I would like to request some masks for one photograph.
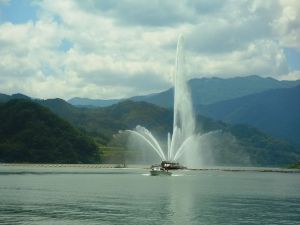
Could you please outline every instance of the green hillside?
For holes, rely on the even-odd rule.
[[[292,88],[275,89],[243,97],[208,105],[203,105],[198,107],[198,112],[216,119],[224,121],[228,123],[241,124],[247,124],[255,127],[276,137],[280,137],[300,146],[300,85]]]
[[[125,101],[109,107],[99,108],[76,108],[67,103],[62,100],[55,99],[43,101],[42,104],[50,108],[56,113],[76,126],[86,131],[102,144],[107,145],[112,141],[112,135],[116,133],[120,130],[128,129],[132,129],[137,125],[141,125],[146,127],[157,137],[162,140],[166,140],[167,132],[172,132],[172,125],[173,111],[143,102],[139,102]],[[203,147],[208,148],[213,157],[213,163],[219,165],[285,165],[299,161],[300,152],[295,147],[284,141],[272,137],[254,128],[244,125],[230,125],[225,123],[212,120],[206,117],[198,116],[198,122],[197,131],[204,133],[215,130],[221,130],[222,132],[216,136],[208,143]],[[61,107],[56,107],[57,103]]]
[[[295,163],[288,166],[287,168],[292,169],[300,169],[300,162],[296,163]]]
[[[171,129],[172,117],[171,111],[145,102],[136,103],[131,101],[125,101],[118,104],[107,107],[99,108],[79,108],[75,107],[61,99],[50,99],[42,101],[37,101],[41,104],[49,108],[54,112],[75,126],[85,130],[91,134],[96,134],[101,140],[103,145],[109,142],[113,134],[117,133],[120,130],[132,128],[139,124],[155,130],[161,134],[165,133]]]
[[[31,101],[25,100],[12,100],[8,102],[0,105],[0,162],[48,163],[90,163],[99,162],[99,151],[93,140],[77,129],[73,128],[69,123],[63,120],[46,108]]]
[[[75,107],[61,99],[50,99],[48,100],[37,100],[33,102],[22,100],[14,100],[1,105],[0,116],[1,131],[0,148],[0,161],[15,162],[84,162],[99,162],[98,150],[93,141],[102,147],[103,162],[122,162],[127,156],[134,157],[141,152],[137,149],[126,146],[126,138],[121,142],[112,137],[120,130],[133,129],[138,125],[146,126],[165,146],[167,133],[172,131],[173,111],[144,102],[124,101],[108,107],[98,108],[81,108]],[[222,122],[213,120],[203,116],[197,116],[197,132],[204,134],[210,131],[219,130],[201,143],[202,159],[209,165],[230,165],[249,166],[253,165],[272,166],[280,166],[295,163],[300,160],[300,154],[299,150],[285,141],[274,138],[252,127],[245,125],[232,125]],[[47,106],[55,115],[40,105]],[[71,126],[75,127],[85,132],[84,134]],[[57,115],[63,119],[58,118]]]

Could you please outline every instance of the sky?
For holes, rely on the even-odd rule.
[[[62,98],[83,97],[103,99],[121,98],[158,92],[170,88],[173,80],[177,38],[181,34],[185,35],[186,75],[189,78],[214,77],[226,78],[238,76],[259,75],[263,77],[270,77],[280,80],[293,80],[300,79],[300,0],[136,0],[0,0],[0,93],[21,93],[37,98]]]

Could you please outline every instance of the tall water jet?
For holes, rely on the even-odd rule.
[[[174,106],[173,129],[173,133],[171,139],[170,147],[168,150],[168,160],[170,161],[174,160],[175,155],[180,148],[184,150],[187,146],[183,146],[184,142],[188,139],[192,140],[194,136],[195,130],[195,121],[190,93],[187,84],[184,49],[184,39],[181,34],[178,39],[176,57],[175,65],[174,84]]]
[[[195,120],[191,98],[191,95],[188,88],[187,81],[185,64],[184,45],[184,40],[183,35],[180,35],[178,39],[175,64],[175,69],[173,77],[174,79],[174,103],[173,126],[173,130],[172,134],[168,132],[167,151],[167,156],[162,149],[158,142],[151,133],[145,128],[138,125],[135,130],[130,130],[120,131],[120,133],[127,132],[135,136],[141,140],[153,150],[155,151],[162,161],[167,161],[173,163],[179,160],[183,155],[187,156],[189,151],[186,151],[191,148],[191,145],[199,140],[200,135],[195,133]]]

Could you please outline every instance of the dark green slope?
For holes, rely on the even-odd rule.
[[[243,125],[230,125],[225,123],[212,120],[205,117],[198,116],[198,132],[205,133],[214,130],[221,130],[222,132],[211,139],[205,146],[213,156],[215,165],[285,165],[298,161],[300,155],[298,150],[286,142],[274,138],[254,128]],[[62,104],[62,100],[47,100],[42,103],[47,106],[74,125],[87,131],[96,138],[103,144],[107,144],[111,141],[112,135],[116,133],[120,130],[128,129],[132,129],[137,125],[141,125],[146,127],[157,137],[161,139],[166,139],[167,132],[170,132],[172,128],[172,120],[173,114],[171,110],[159,107],[148,103],[127,101],[109,107],[99,108],[76,108],[67,103]],[[61,107],[54,107],[56,101]]]
[[[274,166],[283,166],[288,164],[291,162],[296,162],[300,160],[300,150],[287,142],[287,141],[275,138],[253,127],[239,124],[233,125],[218,121],[218,122],[204,117],[200,117],[201,125],[206,132],[212,130],[221,130],[222,133],[210,139],[209,148],[216,162],[221,165],[232,165],[234,161],[236,164],[245,165]]]
[[[124,129],[127,127],[118,119],[116,119],[109,114],[105,108],[81,108],[75,107],[65,101],[61,99],[47,99],[49,100],[36,101],[39,103],[49,108],[55,113],[69,122],[75,126],[88,132],[92,135],[97,137],[98,141],[102,144],[109,142],[111,136],[115,133],[120,129]]]
[[[31,98],[25,95],[19,93],[10,95],[8,95],[0,93],[0,102],[4,103],[5,102],[9,101],[10,100],[17,99],[21,99],[30,100]]]
[[[137,125],[141,125],[146,127],[157,137],[162,140],[166,139],[167,132],[172,131],[172,121],[173,115],[171,110],[163,108],[144,102],[139,102],[125,101],[118,104],[107,107],[99,108],[79,108],[75,107],[61,99],[51,99],[47,100],[34,100],[35,102],[43,105],[49,108],[56,114],[68,121],[74,126],[83,130],[89,134],[98,144],[107,145],[112,141],[112,136],[120,130],[128,129],[132,129]],[[203,144],[203,148],[214,158],[212,165],[270,165],[274,166],[281,165],[286,165],[300,160],[298,150],[287,142],[272,137],[256,129],[246,125],[232,125],[198,116],[198,131],[204,133],[214,130],[222,130],[219,134],[211,138],[209,142]],[[19,146],[15,146],[11,143],[19,143],[14,140],[7,145],[5,141],[1,141],[2,149],[19,149]],[[77,159],[73,157],[71,162],[86,162],[95,160],[83,160],[83,158]],[[33,140],[29,138],[23,140],[26,146],[31,146]],[[42,141],[52,147],[54,146],[52,141]],[[45,162],[45,159],[37,158],[35,162]],[[58,153],[50,153],[47,157],[51,157]],[[50,137],[53,131],[45,134]],[[60,162],[67,162],[64,157]],[[37,140],[43,140],[43,138],[38,137]],[[31,155],[26,153],[28,158]]]
[[[11,96],[9,95],[4,94],[0,93],[0,102],[6,102],[10,100]]]
[[[287,167],[290,169],[300,169],[300,162],[299,162],[292,164]]]
[[[83,129],[93,135],[98,137],[98,140],[103,144],[107,144],[110,140],[113,134],[117,133],[119,130],[130,129],[134,128],[138,124],[149,128],[150,129],[154,128],[158,132],[163,133],[167,132],[166,122],[171,125],[172,115],[168,110],[143,102],[136,103],[131,101],[125,101],[108,107],[96,108],[81,108],[75,107],[61,99],[48,99],[50,100],[37,101],[41,104],[49,108],[54,112],[71,123],[75,126]]]
[[[292,88],[276,89],[231,100],[226,101],[204,106],[199,106],[198,111],[200,113],[211,117],[215,119],[222,120],[226,122],[238,124],[247,124],[258,128],[276,137],[284,138],[300,146],[300,86]]]
[[[92,140],[84,134],[71,126],[71,125],[54,114],[48,109],[31,101],[23,100],[12,100],[4,104],[0,104],[0,162],[16,162],[39,163],[90,163],[99,162],[98,148]]]

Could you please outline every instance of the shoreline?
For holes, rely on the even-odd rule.
[[[125,167],[121,164],[55,164],[51,163],[47,164],[48,163],[0,163],[0,166],[4,166],[19,167],[42,167],[47,168],[45,167],[56,168],[73,168],[71,167],[80,168],[128,168],[126,167]]]
[[[17,167],[50,168],[69,168],[92,169],[98,169],[96,168],[103,169],[140,169],[149,170],[151,165],[146,165],[130,164],[125,166],[125,168],[123,164],[60,164],[34,163],[0,163],[0,168],[1,166],[8,167]],[[260,172],[264,173],[268,172],[287,173],[300,173],[300,169],[277,168],[261,167],[221,167],[215,166],[217,167],[195,168],[186,169],[184,170],[193,171],[205,171],[228,172]]]

